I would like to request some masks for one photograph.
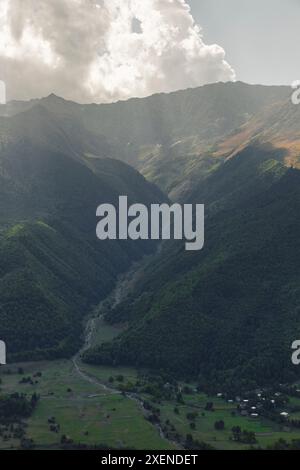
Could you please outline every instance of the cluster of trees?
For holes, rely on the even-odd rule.
[[[287,442],[285,439],[281,438],[276,442],[268,447],[268,450],[300,450],[300,440],[298,439]]]
[[[24,394],[14,393],[13,394],[0,396],[0,423],[14,422],[19,420],[23,418],[27,418],[31,415],[37,404],[39,400],[39,396],[34,392],[29,400]]]
[[[243,430],[238,426],[236,426],[232,428],[232,439],[237,442],[245,444],[253,444],[257,443],[257,440],[255,436],[255,433],[251,431]]]
[[[125,393],[130,392],[151,395],[152,399],[158,401],[176,399],[180,402],[183,402],[182,395],[179,391],[177,381],[172,376],[161,371],[156,373],[147,372],[140,373],[136,381],[131,381],[133,380],[126,381],[123,375],[120,374],[114,377],[113,376],[109,377],[109,382],[114,385],[121,391]],[[191,393],[192,389],[185,387],[183,391],[185,393]]]
[[[16,439],[20,439],[20,440],[24,438],[26,432],[25,427],[26,427],[25,423],[24,423],[20,421],[16,423],[12,422],[7,422],[7,424],[4,424],[0,425],[0,435],[4,441],[11,439],[11,438]]]
[[[185,448],[189,450],[215,450],[213,446],[202,441],[195,440],[191,434],[187,434],[184,445]]]
[[[218,420],[220,421],[216,421],[214,425],[215,429],[219,431],[223,431],[225,428],[225,424],[223,420]]]

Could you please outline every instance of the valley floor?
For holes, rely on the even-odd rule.
[[[202,393],[195,392],[192,384],[187,385],[193,392],[184,393],[184,387],[188,384],[181,384],[183,402],[179,404],[176,399],[160,400],[143,391],[140,395],[119,391],[127,384],[134,384],[138,378],[138,371],[128,368],[119,368],[92,366],[82,363],[78,356],[74,362],[69,360],[15,364],[1,368],[1,392],[7,394],[18,392],[30,396],[35,392],[40,395],[40,399],[31,417],[25,421],[26,438],[33,440],[35,448],[60,448],[62,435],[77,445],[80,443],[88,446],[101,445],[111,448],[149,449],[162,450],[181,448],[180,444],[175,443],[174,434],[182,441],[189,434],[197,441],[206,443],[217,449],[244,449],[250,446],[232,441],[232,427],[238,426],[256,434],[257,446],[265,448],[282,438],[288,441],[300,438],[300,430],[292,430],[262,418],[254,419],[236,414],[236,404],[217,397],[209,397]],[[20,448],[20,440],[14,438],[9,431],[2,429],[0,440],[0,449]],[[141,401],[145,401],[159,409],[161,426],[165,429],[163,434],[159,424],[148,421],[149,415],[141,405]],[[224,420],[225,430],[217,431],[214,423],[219,420]],[[116,333],[110,326],[104,325],[105,336]],[[214,411],[206,411],[207,402],[213,402]],[[293,406],[300,406],[300,399],[291,398]],[[193,429],[188,414],[195,414]],[[32,383],[22,383],[26,377],[32,378]],[[56,431],[51,430],[50,421],[55,423]],[[101,326],[101,320],[97,320],[98,327]],[[97,328],[98,341],[101,336]]]
[[[182,398],[159,396],[148,387],[132,392],[134,385],[140,381],[141,372],[132,368],[92,366],[81,362],[81,355],[87,348],[111,339],[123,328],[107,325],[102,318],[100,305],[96,316],[90,317],[87,322],[84,345],[72,360],[51,361],[13,364],[0,368],[1,394],[11,394],[17,392],[29,397],[35,392],[40,398],[34,411],[30,418],[23,420],[26,440],[32,440],[35,449],[61,448],[63,442],[67,441],[70,445],[103,446],[110,448],[121,448],[161,450],[178,449],[182,448],[187,438],[199,443],[205,443],[216,449],[247,449],[251,445],[234,441],[231,428],[238,427],[255,435],[256,447],[266,448],[281,439],[289,442],[295,439],[300,439],[300,429],[291,428],[260,417],[254,419],[248,416],[242,416],[237,411],[237,403],[228,401],[221,397],[210,397],[197,391],[194,384],[179,383]],[[14,437],[12,428],[0,424],[0,449],[11,449],[20,448],[21,440]],[[120,280],[110,300],[119,299],[127,289],[131,274]],[[291,418],[299,419],[300,398],[290,397],[289,411]],[[224,429],[216,430],[215,425],[219,421],[224,421]],[[207,403],[213,403],[213,410],[207,409]]]

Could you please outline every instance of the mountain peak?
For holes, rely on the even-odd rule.
[[[42,100],[45,100],[50,101],[48,100],[55,101],[64,102],[65,100],[61,97],[55,94],[56,93],[52,93],[50,94],[46,97],[42,98]]]

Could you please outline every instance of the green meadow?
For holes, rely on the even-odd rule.
[[[145,419],[139,404],[135,401],[123,396],[118,392],[110,392],[97,385],[85,381],[77,374],[71,361],[58,361],[54,362],[27,363],[10,366],[11,374],[4,373],[9,367],[1,369],[2,393],[12,393],[17,391],[29,396],[34,392],[40,395],[40,400],[33,414],[27,421],[26,437],[34,440],[36,446],[44,448],[59,446],[62,435],[65,435],[76,443],[81,443],[89,445],[103,445],[113,448],[122,448],[126,447],[141,449],[147,447],[155,449],[167,449],[171,446],[159,436],[159,431]],[[33,379],[39,382],[33,385],[19,383],[22,377],[32,376],[41,371],[43,376]],[[54,417],[60,428],[58,433],[52,432],[47,419]],[[2,442],[0,437],[0,445],[5,448],[18,447],[19,443],[15,441]],[[23,367],[24,375],[17,374],[18,367]],[[103,377],[110,375],[113,371],[104,370]]]
[[[23,393],[29,396],[35,392],[41,396],[38,405],[30,418],[26,420],[26,437],[34,440],[36,448],[56,448],[60,446],[61,438],[64,434],[76,444],[82,443],[90,446],[104,445],[110,448],[155,449],[169,449],[176,448],[171,433],[169,441],[161,437],[157,428],[146,419],[144,410],[138,402],[120,393],[117,389],[119,385],[118,377],[122,375],[122,383],[135,383],[139,374],[135,369],[101,367],[82,364],[80,366],[88,376],[99,381],[99,384],[84,380],[76,371],[72,362],[67,360],[62,361],[15,364],[1,368],[1,393],[8,394],[15,392]],[[241,416],[236,412],[236,405],[216,397],[209,397],[202,393],[183,394],[183,403],[180,404],[174,400],[158,400],[144,393],[141,397],[160,410],[161,423],[171,425],[182,438],[189,434],[197,441],[207,443],[217,449],[248,449],[249,445],[237,443],[232,438],[231,428],[238,426],[243,430],[254,432],[257,440],[255,447],[265,448],[282,438],[288,441],[300,438],[300,430],[289,429],[260,417],[255,419]],[[4,440],[0,436],[0,449],[19,448],[20,442],[15,439]],[[48,420],[54,418],[59,428],[58,432],[51,431]],[[224,430],[218,432],[215,428],[215,422],[224,420]],[[19,383],[23,378],[31,376],[34,384]],[[290,406],[298,406],[300,399],[290,397]],[[193,429],[187,415],[191,413],[195,415]],[[213,411],[208,411],[204,408],[208,402],[213,402]],[[299,412],[291,413],[292,418],[299,418]],[[23,374],[17,373],[20,366],[23,370]],[[41,377],[33,377],[41,371]],[[100,382],[109,387],[109,389],[101,386]],[[111,383],[111,376],[115,380]],[[173,411],[176,407],[178,412]]]
[[[164,438],[158,428],[148,420],[140,401],[130,395],[122,393],[119,388],[135,385],[141,376],[141,371],[126,367],[108,367],[85,364],[78,357],[76,361],[80,371],[76,369],[72,360],[47,361],[13,364],[0,368],[1,394],[10,394],[17,392],[29,397],[35,392],[41,397],[32,415],[26,421],[26,438],[32,439],[36,448],[60,448],[62,435],[77,445],[97,446],[101,445],[110,448],[151,449],[164,450],[181,448],[188,434],[196,441],[208,444],[216,449],[248,449],[250,445],[233,441],[232,428],[237,427],[255,434],[256,442],[253,447],[266,448],[280,439],[284,439],[289,442],[295,439],[300,439],[300,430],[290,428],[267,420],[261,417],[255,418],[240,415],[237,411],[236,405],[216,396],[210,397],[203,393],[196,392],[194,384],[179,384],[182,390],[188,385],[190,393],[182,393],[182,403],[174,398],[166,400],[145,392],[139,392],[138,397],[147,402],[154,408],[159,410],[160,425],[164,430]],[[93,345],[100,344],[113,338],[120,331],[120,327],[108,326],[100,317],[96,322],[91,340]],[[290,396],[288,405],[291,419],[300,419],[300,398]],[[0,449],[20,448],[20,441],[17,439],[0,436]],[[224,429],[216,430],[214,424],[219,421],[224,421]],[[213,402],[213,410],[207,410],[207,402]],[[29,383],[20,383],[29,377]],[[56,430],[50,428],[54,421]]]

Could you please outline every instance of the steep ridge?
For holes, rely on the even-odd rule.
[[[206,203],[206,243],[202,252],[187,253],[181,243],[165,244],[163,251],[141,276],[131,295],[106,316],[108,322],[129,322],[129,328],[112,342],[87,352],[84,360],[97,364],[130,364],[168,370],[178,376],[198,378],[206,387],[239,390],[241,386],[247,389],[272,382],[294,380],[296,372],[290,363],[290,345],[299,335],[299,313],[300,247],[299,240],[300,172],[283,164],[286,153],[270,147],[254,145],[247,148],[223,164],[204,180],[191,196],[190,202]]]
[[[120,193],[128,196],[129,202],[141,202],[147,205],[151,203],[165,201],[166,197],[154,186],[132,168],[116,160],[98,158],[96,166],[85,164],[83,159],[78,160],[72,155],[55,150],[55,141],[51,147],[39,141],[39,146],[28,134],[25,140],[17,138],[15,142],[5,144],[0,154],[1,201],[0,206],[0,338],[6,342],[10,359],[29,359],[63,357],[73,354],[79,347],[83,316],[112,289],[119,274],[128,269],[131,263],[154,249],[154,244],[128,241],[100,242],[96,237],[96,209],[100,203],[111,203],[117,206]],[[49,139],[55,140],[56,134],[49,134]]]
[[[267,107],[288,100],[291,90],[287,87],[276,87],[254,86],[238,82],[213,84],[169,94],[160,94],[141,99],[132,99],[127,101],[104,105],[80,105],[52,95],[46,98],[23,103],[14,101],[5,106],[0,106],[0,115],[16,117],[22,111],[27,113],[37,107],[41,107],[48,112],[52,126],[56,126],[58,137],[55,143],[61,142],[59,149],[70,147],[74,154],[116,158],[132,165],[176,199],[188,190],[191,178],[191,184],[205,173],[209,172],[219,162],[221,155],[215,153],[217,143],[236,133],[238,129]],[[36,123],[37,137],[41,126]],[[6,116],[6,127],[9,120]],[[0,121],[0,136],[2,125]]]

